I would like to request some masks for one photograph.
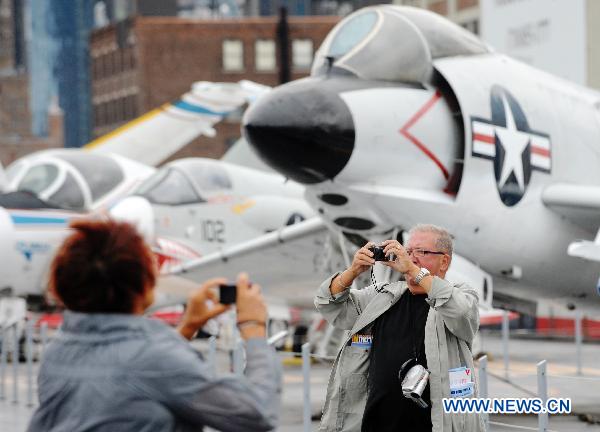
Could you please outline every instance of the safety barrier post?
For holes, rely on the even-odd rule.
[[[488,398],[488,384],[487,369],[488,359],[486,354],[479,359],[479,398]],[[484,429],[486,432],[489,431],[489,416],[487,413],[483,413]]]
[[[582,317],[582,313],[579,311],[577,311],[575,321],[575,331],[576,353],[577,375],[582,375]]]
[[[13,331],[13,341],[11,361],[12,361],[13,377],[13,404],[18,404],[18,379],[19,357],[19,338],[17,324],[16,322],[12,327]]]
[[[33,339],[33,324],[31,320],[26,321],[26,357],[27,379],[27,406],[32,408],[33,404]]]
[[[502,341],[503,349],[504,371],[505,377],[508,381],[509,377],[509,324],[508,311],[504,309],[502,319]]]
[[[2,344],[0,348],[0,400],[4,400],[6,398],[5,383],[5,373],[7,365],[7,345],[8,347],[7,340],[8,332],[3,325],[0,330],[2,332],[0,333],[2,340]]]
[[[546,360],[541,360],[537,365],[537,380],[538,396],[542,401],[545,407],[548,398],[547,391],[547,364]],[[548,427],[548,414],[539,412],[538,417],[538,432],[546,432]]]
[[[302,360],[303,382],[303,428],[304,432],[311,432],[311,412],[310,389],[310,364],[311,360],[310,355],[310,343],[306,343],[302,345]]]

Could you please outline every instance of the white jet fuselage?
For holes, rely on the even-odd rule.
[[[267,162],[287,176],[307,184],[306,197],[331,229],[353,239],[357,247],[362,240],[387,238],[396,230],[406,230],[418,223],[434,223],[448,228],[455,237],[456,252],[496,276],[494,288],[529,298],[561,298],[598,308],[600,297],[595,293],[600,269],[599,263],[568,255],[569,245],[579,239],[593,240],[598,227],[600,187],[600,95],[491,51],[471,35],[424,11],[391,6],[381,6],[360,10],[337,25],[317,53],[312,77],[277,88],[249,109],[244,120],[246,137]],[[395,51],[407,51],[406,68],[395,80],[377,68],[377,63],[393,62]],[[338,42],[357,24],[373,28],[355,37],[351,49]],[[390,45],[390,35],[405,40],[405,45]],[[577,196],[580,187],[587,188],[584,200]],[[407,65],[410,58],[422,68]],[[415,31],[423,37],[410,39]],[[447,30],[447,43],[441,40]]]

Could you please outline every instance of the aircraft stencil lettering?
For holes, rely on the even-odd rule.
[[[471,117],[472,137],[472,156],[490,159],[494,162],[494,173],[500,198],[505,205],[510,207],[516,205],[522,198],[530,181],[532,169],[547,173],[551,173],[551,143],[549,135],[530,129],[524,112],[515,97],[506,88],[496,85],[491,89],[491,109],[492,117],[491,121],[476,117]]]
[[[51,248],[49,244],[37,242],[32,242],[18,241],[15,246],[15,249],[24,256],[25,259],[30,263],[34,254],[44,254],[48,252]]]
[[[205,220],[201,222],[201,234],[204,241],[212,242],[225,243],[225,223],[221,220]]]

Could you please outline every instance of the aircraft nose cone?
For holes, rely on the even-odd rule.
[[[154,224],[154,212],[152,206],[145,198],[138,196],[129,196],[122,199],[111,208],[109,212],[114,219],[133,224],[148,243],[153,244],[155,235]]]
[[[337,93],[309,80],[301,80],[277,88],[264,96],[251,106],[244,116],[243,128],[246,138],[266,163],[287,177],[304,184],[312,184],[330,180],[340,173],[349,160],[354,147],[355,135],[354,125],[350,111]]]

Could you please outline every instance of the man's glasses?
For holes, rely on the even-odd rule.
[[[428,255],[443,255],[447,254],[445,252],[437,251],[431,251],[419,248],[415,248],[417,249],[406,249],[406,251],[409,256],[411,255],[420,258],[426,257],[424,256]]]

